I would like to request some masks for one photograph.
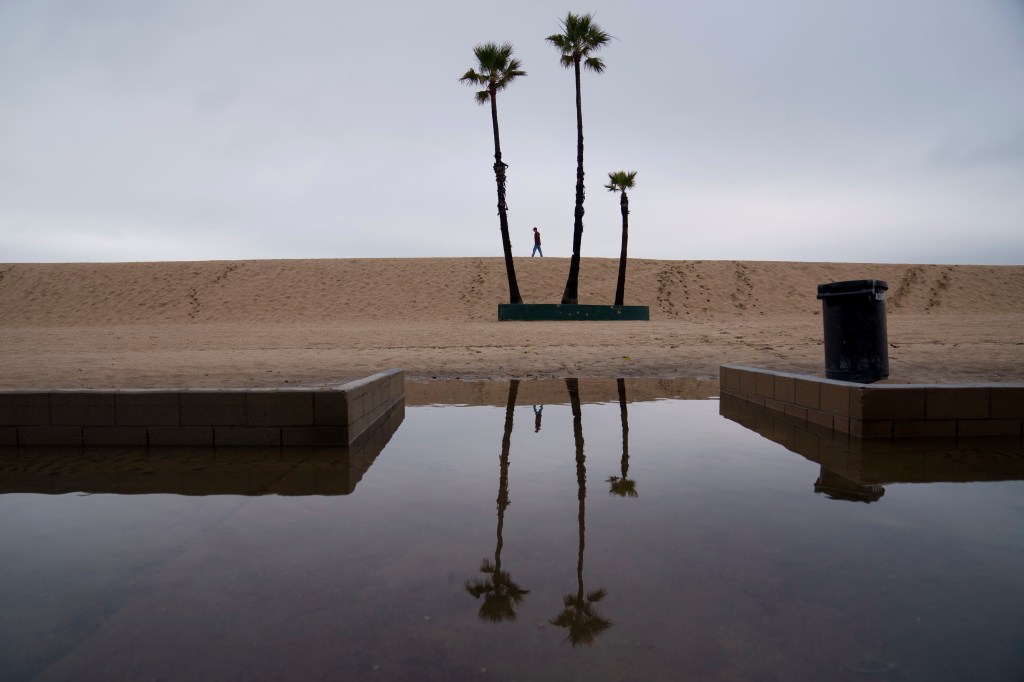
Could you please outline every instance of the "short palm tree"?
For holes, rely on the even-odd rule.
[[[575,81],[577,136],[577,177],[575,195],[573,246],[569,272],[561,303],[566,304],[578,303],[578,286],[585,197],[583,156],[584,150],[580,79],[581,66],[600,74],[606,68],[602,59],[590,55],[611,41],[611,36],[594,23],[592,14],[577,15],[570,13],[561,22],[563,32],[546,37],[561,53],[560,59],[562,66],[574,69]]]
[[[629,459],[628,440],[629,429],[628,424],[628,412],[624,379],[618,378],[617,382],[622,438],[622,455],[620,465],[621,477],[615,476],[608,477],[607,481],[610,485],[610,494],[625,497],[637,498],[638,494],[635,481],[628,478]]]
[[[507,165],[502,160],[496,100],[498,91],[502,90],[518,77],[526,75],[517,59],[512,57],[513,47],[509,44],[484,43],[473,48],[477,63],[477,69],[470,68],[459,80],[471,86],[482,86],[483,89],[476,92],[476,100],[480,105],[490,102],[493,133],[495,162],[493,167],[497,183],[498,209],[501,237],[509,287],[511,304],[519,304],[523,302],[519,290],[513,262],[507,215],[506,192],[506,173]]]
[[[609,173],[609,184],[604,186],[611,192],[620,191],[620,209],[622,217],[622,227],[620,257],[614,305],[619,306],[624,305],[624,291],[626,271],[628,232],[628,215],[629,215],[627,190],[632,189],[635,185],[636,171],[618,171]]]

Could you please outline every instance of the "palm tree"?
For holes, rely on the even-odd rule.
[[[505,192],[507,164],[502,162],[496,100],[497,92],[504,89],[519,76],[525,76],[526,72],[521,70],[521,63],[512,57],[513,48],[508,42],[500,45],[493,43],[487,43],[473,47],[479,71],[471,68],[459,80],[471,86],[483,86],[482,90],[477,91],[475,96],[477,103],[483,105],[490,101],[494,144],[494,169],[497,187],[499,221],[506,269],[509,287],[511,304],[519,304],[523,302],[519,290],[513,262],[507,215]]]
[[[586,471],[578,383],[578,379],[566,379],[573,417],[573,426],[576,451],[576,461],[578,492],[578,533],[577,592],[568,594],[563,597],[563,610],[549,622],[567,630],[566,640],[574,646],[593,643],[595,637],[612,626],[611,622],[604,618],[596,611],[594,604],[604,599],[607,593],[603,588],[585,593],[583,577],[585,534]]]
[[[509,388],[506,409],[504,433],[500,460],[499,490],[497,501],[498,516],[497,535],[497,544],[493,563],[486,559],[482,561],[480,571],[488,578],[467,580],[464,588],[475,598],[485,597],[478,613],[480,619],[491,622],[513,621],[516,617],[515,608],[522,602],[529,591],[522,588],[513,581],[509,573],[501,569],[501,553],[503,546],[503,523],[505,510],[510,503],[508,492],[508,476],[510,439],[513,423],[513,414],[517,396],[519,380],[511,380]]]
[[[574,68],[575,82],[577,134],[577,178],[575,196],[573,247],[568,277],[561,302],[566,305],[578,303],[578,285],[585,196],[583,159],[583,134],[580,77],[581,65],[597,73],[604,72],[605,64],[600,58],[592,57],[591,53],[601,48],[611,40],[611,36],[594,23],[592,14],[576,15],[570,12],[560,23],[564,32],[549,36],[545,39],[561,51],[561,66]]]
[[[622,497],[638,497],[635,480],[628,479],[629,456],[628,451],[628,415],[625,384],[624,379],[618,378],[617,382],[622,439],[621,477],[613,476],[608,478],[606,482],[610,484],[610,493]]]
[[[624,292],[626,269],[628,233],[628,218],[629,212],[627,191],[635,186],[636,171],[618,171],[609,173],[609,184],[604,186],[611,192],[619,191],[621,193],[620,200],[620,209],[622,217],[622,232],[619,265],[614,305],[619,306],[624,305]]]

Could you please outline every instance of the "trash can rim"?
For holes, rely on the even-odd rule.
[[[837,296],[854,295],[864,293],[876,293],[880,291],[885,291],[889,288],[887,282],[883,280],[867,279],[863,280],[852,280],[819,284],[817,287],[817,299],[833,296]]]

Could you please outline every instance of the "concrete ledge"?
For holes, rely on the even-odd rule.
[[[725,365],[720,367],[720,390],[722,395],[755,405],[795,423],[807,423],[862,439],[892,439],[932,437],[953,438],[964,436],[1003,436],[1021,438],[1024,434],[1024,383],[923,385],[909,384],[862,384],[743,366]]]
[[[349,445],[325,447],[218,449],[211,447],[169,447],[156,450],[144,447],[94,447],[84,452],[81,448],[33,448],[27,456],[25,448],[0,447],[0,493],[68,494],[76,492],[126,494],[231,495],[350,495],[404,419],[404,402],[399,401],[382,419]],[[213,427],[157,427],[162,434],[186,432],[209,434],[208,445],[212,446]]]
[[[576,320],[607,321],[650,321],[649,306],[583,305],[579,304],[499,304],[498,317],[499,321],[553,321]]]
[[[322,389],[203,390],[187,391],[142,390],[129,391],[12,391],[0,393],[0,446],[302,446],[347,445],[357,440],[405,398],[403,370],[391,369],[353,382]]]

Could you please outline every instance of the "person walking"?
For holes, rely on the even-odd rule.
[[[538,254],[543,258],[543,253],[541,247],[541,237],[539,232],[537,228],[533,227],[534,246],[532,251],[531,256],[532,257]]]

